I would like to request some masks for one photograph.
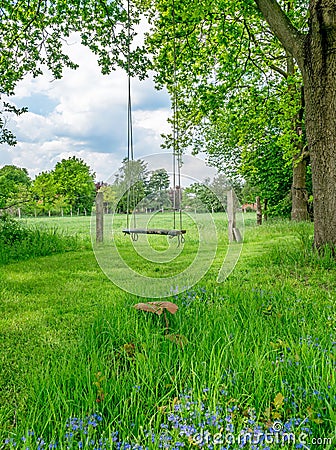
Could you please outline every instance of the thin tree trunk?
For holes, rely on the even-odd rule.
[[[291,219],[294,221],[304,221],[308,220],[308,193],[306,187],[306,159],[299,154],[297,158],[296,156],[293,161],[293,180],[291,192],[292,196],[292,204]]]
[[[256,198],[256,202],[257,212],[256,210],[257,216],[257,225],[262,225],[262,209],[261,205],[260,196],[257,196]]]

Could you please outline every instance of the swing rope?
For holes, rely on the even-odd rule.
[[[133,136],[132,106],[131,89],[130,57],[131,28],[130,13],[130,0],[128,0],[127,5],[127,36],[128,40],[127,51],[127,62],[128,86],[127,123],[127,146],[128,150],[127,163],[127,175],[129,183],[127,191],[127,228],[130,228],[130,204],[132,199],[133,207],[135,204],[135,190],[134,183],[132,178],[133,172],[134,151]],[[133,225],[136,229],[136,218],[134,210],[132,215],[133,219]],[[132,198],[130,197],[132,192]]]
[[[173,229],[136,229],[136,219],[135,210],[132,211],[133,223],[133,228],[130,228],[130,218],[131,210],[130,205],[132,200],[134,210],[137,203],[135,196],[136,192],[135,185],[133,178],[134,164],[133,124],[132,117],[131,80],[131,66],[130,55],[131,51],[130,47],[131,37],[130,4],[131,0],[127,0],[127,7],[128,18],[127,23],[127,35],[128,39],[127,56],[128,88],[128,96],[127,143],[128,151],[127,162],[129,183],[127,191],[127,229],[123,229],[124,235],[129,234],[135,242],[138,238],[138,234],[145,234],[166,235],[170,237],[178,236],[178,245],[184,242],[184,235],[187,230],[183,230],[181,202],[182,201],[181,180],[182,155],[179,146],[178,108],[177,89],[176,39],[175,20],[175,4],[173,0],[173,31],[174,35],[173,44],[174,59],[173,82],[173,168],[173,193],[174,225]],[[179,223],[180,229],[176,229],[176,216],[178,211],[179,213]]]
[[[182,157],[179,145],[179,115],[177,91],[177,60],[176,37],[176,27],[175,4],[175,0],[172,0],[173,37],[173,189],[174,195],[173,199],[174,221],[174,229],[176,229],[176,213],[179,212],[179,219],[180,231],[183,227],[181,201],[182,203],[181,177]],[[177,184],[176,181],[176,168],[177,170]]]

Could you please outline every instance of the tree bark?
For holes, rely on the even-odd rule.
[[[257,217],[257,225],[262,225],[262,208],[261,203],[260,196],[257,196],[256,199],[256,205],[257,209],[256,213]]]
[[[304,221],[308,220],[308,193],[306,187],[306,159],[302,158],[300,153],[293,161],[293,182],[291,191],[292,197],[292,204],[291,219],[294,221]]]

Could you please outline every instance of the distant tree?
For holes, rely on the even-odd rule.
[[[194,191],[194,186],[190,186],[183,189],[182,194],[182,209],[195,211],[196,212],[206,212],[209,210],[208,209],[200,199]]]
[[[292,165],[290,161],[285,161],[282,156],[283,150],[271,139],[265,139],[264,144],[247,149],[242,152],[242,162],[240,171],[242,176],[247,180],[247,183],[250,188],[249,190],[245,189],[244,193],[251,192],[252,187],[255,194],[263,199],[268,198],[268,203],[269,215],[277,216],[290,217],[292,204],[290,194],[292,182]],[[255,201],[255,199],[249,198],[243,200],[249,202]]]
[[[41,172],[35,179],[33,183],[32,190],[33,195],[35,202],[35,207],[38,213],[50,213],[54,209],[57,195],[55,182],[54,177],[52,172]]]
[[[98,192],[102,192],[104,195],[104,208],[106,213],[108,213],[114,211],[116,207],[116,203],[117,197],[116,187],[112,185],[102,184],[98,191]]]
[[[91,172],[90,168],[83,160],[74,156],[57,163],[52,173],[55,186],[56,194],[60,196],[64,197],[66,204],[73,210],[85,211],[90,215],[92,208],[96,192],[95,181],[94,183],[95,174]]]
[[[220,203],[219,211],[222,211],[226,207],[227,201],[227,193],[229,189],[233,188],[239,199],[241,186],[239,181],[232,182],[222,173],[217,174],[210,183],[210,188],[212,192],[216,195],[216,197]]]
[[[90,167],[82,160],[74,157],[58,162],[53,170],[49,172],[43,172],[37,176],[33,183],[32,191],[36,202],[35,207],[42,212],[52,212],[59,213],[63,211],[67,213],[79,210],[82,214],[85,210],[89,215],[91,212],[96,192],[96,187],[94,181],[94,173],[92,173]]]
[[[115,186],[118,200],[117,211],[125,213],[129,210],[131,212],[137,209],[137,207],[146,196],[146,186],[148,175],[147,163],[141,160],[128,161],[126,157],[122,162],[122,165],[119,169],[114,185]]]
[[[162,168],[151,172],[150,177],[146,184],[147,200],[149,208],[160,209],[166,207],[171,207],[171,203],[168,190],[170,182],[169,176],[167,172],[164,168]]]
[[[56,194],[54,201],[54,205],[53,203],[55,213],[63,215],[64,212],[68,213],[69,211],[69,205],[65,196],[64,195]]]
[[[186,189],[187,199],[189,193],[189,198],[192,199],[192,204],[191,202],[190,207],[194,206],[196,210],[197,209],[202,211],[206,210],[215,212],[224,211],[226,203],[226,195],[227,191],[230,186],[227,180],[223,174],[220,174],[211,181],[209,178],[205,179],[203,183],[195,183]]]
[[[31,180],[26,169],[24,168],[20,168],[14,165],[6,165],[0,169],[0,209],[9,208],[13,208],[19,207],[25,204],[28,199],[28,194],[31,184]]]

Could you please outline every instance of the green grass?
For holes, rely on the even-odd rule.
[[[170,419],[173,413],[188,422],[192,411],[195,423],[207,419],[206,413],[220,415],[219,406],[236,431],[246,428],[254,413],[256,422],[265,427],[276,419],[285,423],[293,418],[305,419],[315,438],[335,438],[335,327],[336,263],[327,255],[318,258],[311,250],[312,225],[276,221],[261,227],[254,226],[251,216],[247,216],[243,251],[234,271],[224,283],[217,284],[216,277],[227,248],[225,225],[222,215],[215,218],[218,227],[223,230],[212,266],[198,284],[175,297],[167,298],[180,306],[177,315],[169,317],[170,335],[180,335],[181,346],[165,338],[163,318],[135,310],[132,306],[143,299],[117,288],[102,272],[91,249],[87,249],[9,264],[0,268],[0,442],[9,437],[19,442],[16,448],[39,448],[35,438],[42,435],[46,442],[59,441],[59,448],[78,448],[78,441],[88,438],[80,430],[74,431],[73,443],[65,438],[68,417],[84,419],[95,412],[102,421],[88,427],[90,438],[111,440],[116,429],[124,441],[147,443],[149,448],[158,449],[158,443],[151,444],[144,430],[169,434],[189,447],[189,438],[179,436]],[[130,239],[116,233],[114,240],[120,252],[143,274],[154,277],[171,274],[188,264],[196,254],[197,241],[191,220],[184,218],[188,231],[179,266],[166,263],[151,263],[136,256]],[[87,240],[90,232],[90,218],[59,218],[48,221],[68,233],[79,233]],[[176,247],[164,237],[150,240],[158,253],[167,248],[175,255]],[[165,226],[167,217],[157,217],[155,227]],[[334,448],[327,442],[311,448]],[[118,217],[116,226],[121,229],[125,217]],[[28,437],[28,430],[34,430],[34,436]],[[213,432],[217,428],[209,424],[208,429]],[[20,441],[21,436],[27,436],[27,442]],[[140,250],[146,248],[140,240]]]
[[[79,233],[71,234],[62,229],[58,229],[56,225],[48,226],[42,222],[38,225],[32,223],[28,224],[23,221],[14,220],[9,216],[0,216],[0,265],[7,264],[15,261],[26,260],[35,257],[46,256],[57,253],[62,253],[77,250],[84,247],[89,248],[90,241],[88,236],[79,236]]]
[[[74,235],[86,238],[90,237],[90,228],[91,216],[75,216],[71,217],[67,216],[61,217],[51,216],[53,217],[34,218],[30,218],[22,219],[21,222],[29,226],[34,226],[50,228],[56,228],[61,231],[69,235]]]

